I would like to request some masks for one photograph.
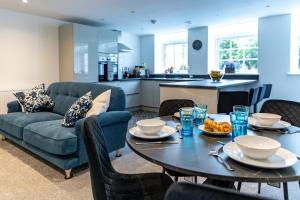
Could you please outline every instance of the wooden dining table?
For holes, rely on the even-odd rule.
[[[222,146],[221,142],[225,144],[231,141],[231,135],[221,136],[211,136],[194,127],[192,136],[187,136],[180,139],[178,132],[167,138],[158,141],[178,141],[178,143],[168,144],[146,144],[142,145],[137,143],[146,141],[137,138],[128,133],[127,138],[127,144],[134,152],[145,159],[162,167],[186,174],[205,177],[210,180],[216,180],[222,182],[227,182],[232,183],[237,182],[274,183],[283,183],[284,200],[288,200],[288,189],[287,182],[300,181],[300,163],[299,161],[295,164],[293,166],[281,169],[266,169],[249,166],[233,160],[222,152],[221,155],[235,171],[230,171],[213,156],[209,155],[209,152],[213,149],[218,149]],[[278,131],[264,130],[248,130],[247,135],[254,135],[263,136],[275,139],[281,143],[282,147],[298,155],[300,155],[300,129],[296,127],[291,127],[290,130],[292,133]],[[164,117],[160,117],[160,119],[165,121],[167,125],[175,128],[177,121],[171,116]],[[228,121],[229,117],[226,115],[209,115],[218,121]],[[299,130],[299,133],[294,133],[297,129]]]

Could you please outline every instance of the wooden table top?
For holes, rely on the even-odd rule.
[[[299,161],[291,167],[282,169],[265,169],[248,166],[232,160],[223,153],[220,155],[236,170],[232,171],[227,170],[215,157],[208,155],[209,151],[221,147],[218,141],[221,141],[225,143],[231,141],[231,135],[223,136],[211,136],[207,135],[196,128],[194,128],[193,136],[184,137],[183,139],[179,139],[179,134],[177,133],[164,140],[175,140],[180,142],[177,144],[157,144],[137,145],[134,143],[144,141],[129,134],[127,136],[127,143],[132,150],[139,155],[149,161],[164,167],[187,174],[201,176],[213,179],[228,181],[259,182],[287,182],[300,180],[300,163]],[[300,155],[300,133],[289,134],[285,134],[274,131],[263,131],[255,132],[251,130],[248,130],[248,135],[258,135],[272,138],[280,142],[283,148],[285,148],[296,154]],[[171,117],[161,117],[169,126],[175,127],[175,123]],[[228,120],[228,116],[217,115],[213,115],[214,118],[218,120]]]

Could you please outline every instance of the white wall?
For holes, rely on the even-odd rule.
[[[19,13],[9,11],[0,9],[0,86],[0,90],[4,90],[30,88],[37,84],[44,82],[48,85],[48,84],[59,80],[59,61],[58,38],[58,27],[60,22],[55,20]]]
[[[140,62],[142,63],[146,63],[148,68],[152,74],[154,72],[154,68],[155,64],[154,65],[155,59],[155,36],[153,35],[143,35],[145,36],[140,36]]]
[[[193,28],[188,30],[188,65],[191,66],[191,73],[194,74],[200,74],[207,73],[208,59],[208,27],[196,27],[198,28]],[[192,48],[192,44],[194,40],[198,40],[202,41],[202,45],[203,45],[201,49],[197,51]]]
[[[141,65],[140,56],[140,43],[139,36],[133,34],[125,33],[127,32],[122,32],[120,38],[119,36],[119,41],[127,46],[133,50],[131,52],[121,53],[119,55],[119,66],[121,71],[123,67],[129,67],[131,71],[132,70],[133,70],[136,65]]]
[[[300,82],[300,76],[296,76],[288,75],[291,64],[290,59],[291,37],[291,16],[289,14],[283,15],[265,17],[259,19],[258,39],[258,47],[259,51],[258,60],[258,68],[260,76],[260,83],[272,83],[273,87],[272,91],[271,98],[285,99],[295,101],[300,101],[300,94],[299,90]]]

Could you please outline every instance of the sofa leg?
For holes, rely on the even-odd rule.
[[[72,169],[67,169],[69,170],[65,170],[65,179],[68,179],[72,178],[73,174],[72,176]]]
[[[6,141],[6,137],[5,136],[0,134],[0,140],[4,141],[5,139]]]
[[[121,157],[122,156],[122,152],[121,149],[117,149],[119,150],[116,150],[116,157]]]

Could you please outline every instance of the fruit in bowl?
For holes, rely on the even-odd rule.
[[[211,79],[212,79],[213,82],[217,82],[221,81],[222,77],[223,79],[224,73],[222,71],[218,70],[211,70],[210,74],[209,74]]]
[[[271,126],[280,121],[281,117],[280,115],[268,113],[253,113],[252,116],[253,117],[257,120],[260,125],[267,126]]]
[[[136,122],[137,125],[140,130],[145,134],[152,135],[156,134],[161,131],[161,130],[165,125],[166,123],[164,121],[157,119],[144,119],[146,120],[141,120]]]
[[[251,158],[256,159],[265,159],[275,154],[278,149],[281,148],[281,144],[277,141],[273,139],[265,137],[259,136],[252,136],[249,135],[245,136],[239,136],[235,138],[235,142],[241,150],[243,154]]]

